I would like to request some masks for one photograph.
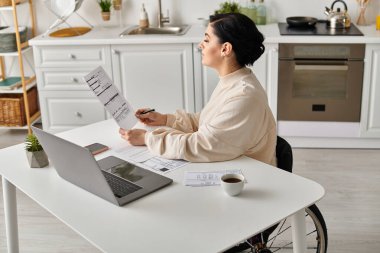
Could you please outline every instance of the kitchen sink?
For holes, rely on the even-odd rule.
[[[183,35],[189,30],[190,26],[188,25],[181,25],[179,26],[171,26],[157,27],[141,28],[137,26],[131,27],[124,31],[120,34],[120,37],[125,37],[129,35],[175,35],[179,36]]]

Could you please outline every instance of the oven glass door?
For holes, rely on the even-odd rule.
[[[363,71],[363,61],[331,60],[279,60],[279,81],[278,106],[279,120],[308,121],[335,121],[360,122],[360,111]]]
[[[332,62],[299,61],[295,61],[293,73],[294,77],[292,91],[292,96],[295,98],[327,98],[344,99],[347,95],[347,77],[348,67],[344,61]]]

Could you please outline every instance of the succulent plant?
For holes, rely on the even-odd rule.
[[[34,152],[43,150],[43,148],[37,138],[34,134],[28,134],[25,141],[25,150],[29,152]]]

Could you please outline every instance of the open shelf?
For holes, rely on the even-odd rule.
[[[17,57],[20,55],[18,55],[18,51],[13,51],[15,52],[0,52],[0,56],[4,56],[4,57],[8,56]],[[22,54],[32,49],[33,48],[29,46],[21,50]]]
[[[23,93],[23,89],[22,86],[20,87],[12,90],[0,89],[0,94],[14,94]],[[36,82],[35,76],[31,78],[35,79],[34,80],[30,82],[32,83],[27,84],[26,89],[27,91],[33,87],[36,86],[37,83]],[[25,80],[27,81],[30,79]]]
[[[0,129],[28,129],[28,132],[31,133],[30,125],[40,117],[40,111],[38,111],[31,116],[29,112],[30,108],[30,102],[28,96],[27,91],[36,86],[36,79],[35,75],[30,77],[26,77],[24,71],[24,64],[22,58],[26,52],[32,49],[29,45],[28,41],[22,42],[21,43],[20,32],[17,28],[15,31],[17,34],[16,38],[17,50],[13,52],[6,52],[0,53],[0,74],[1,78],[7,78],[4,57],[19,57],[19,75],[23,81],[22,86],[16,89],[12,90],[7,90],[1,89],[0,94],[7,94],[2,97],[4,98],[3,103],[9,96],[8,94],[22,94],[24,106],[24,110],[23,113],[25,113],[26,121],[27,122],[25,126],[16,127],[10,126],[0,125]],[[20,5],[28,3],[29,7],[31,31],[31,38],[35,37],[35,21],[33,7],[33,0],[12,0],[12,3],[16,3],[14,7],[13,5],[8,6],[0,7],[0,15],[3,15],[2,11],[12,11],[13,17],[13,27],[19,27],[17,10]],[[10,109],[8,107],[4,107],[6,113],[8,113]],[[33,107],[33,113],[37,110],[38,107]],[[1,122],[7,122],[5,119]],[[39,103],[37,101],[32,101]],[[21,123],[25,123],[21,121]]]
[[[28,130],[28,128],[29,128],[27,124],[23,126],[4,126],[0,125],[0,129],[23,129]],[[41,117],[40,111],[37,111],[35,114],[30,117],[30,119],[31,125],[32,125],[39,120],[40,120],[40,115]]]
[[[13,8],[11,4],[10,6],[6,6],[0,7],[0,11],[13,11]],[[28,1],[29,0],[20,0],[19,3],[16,4],[16,6],[19,6],[24,3]]]

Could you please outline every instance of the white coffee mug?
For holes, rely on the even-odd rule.
[[[221,177],[221,185],[223,189],[227,194],[231,196],[235,196],[239,194],[242,190],[244,186],[244,176],[240,174],[226,174]]]

